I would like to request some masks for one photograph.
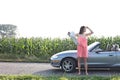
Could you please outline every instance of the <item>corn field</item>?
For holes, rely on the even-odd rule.
[[[53,39],[49,38],[44,38],[46,39],[40,38],[18,38],[20,39],[12,38],[2,38],[4,39],[0,39],[0,54],[8,53],[9,54],[21,54],[30,55],[41,56],[45,55],[43,56],[48,56],[54,54],[54,53],[62,51],[71,49],[75,49],[76,47],[70,39],[62,39],[62,40],[58,38]]]
[[[12,54],[18,54],[33,55],[38,57],[41,56],[50,56],[58,52],[67,50],[71,50],[76,49],[76,46],[75,45],[70,38],[63,39],[55,38],[54,39],[48,38],[4,38],[0,39],[0,54],[5,54],[3,53]],[[102,38],[92,37],[88,38],[88,44],[90,44],[96,41],[98,41],[102,43],[101,47],[102,47],[104,50],[107,44],[112,44],[116,43],[120,45],[120,36],[115,36],[117,37],[100,37]]]

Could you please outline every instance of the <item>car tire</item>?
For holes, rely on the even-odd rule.
[[[68,73],[73,72],[74,72],[76,68],[76,64],[74,59],[70,58],[65,58],[62,62],[61,66],[62,70]]]

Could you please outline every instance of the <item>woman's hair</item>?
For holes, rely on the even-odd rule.
[[[85,28],[85,26],[81,26],[79,33],[79,34],[83,34],[85,31],[86,26]]]

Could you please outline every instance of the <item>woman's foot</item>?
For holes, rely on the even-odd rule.
[[[88,75],[88,72],[86,72],[86,75]]]
[[[78,72],[79,75],[82,73]]]

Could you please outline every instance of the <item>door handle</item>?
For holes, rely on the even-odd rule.
[[[114,55],[110,55],[108,56],[112,56]]]

